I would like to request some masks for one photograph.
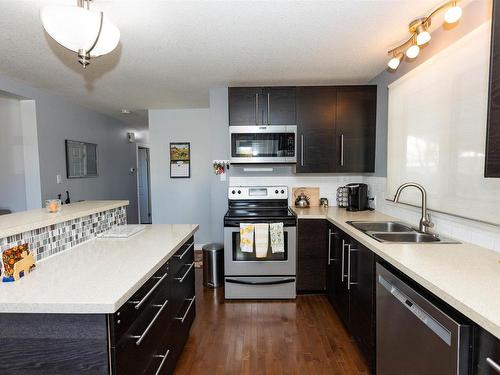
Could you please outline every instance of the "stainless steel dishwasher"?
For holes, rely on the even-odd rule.
[[[467,375],[469,371],[471,326],[441,309],[424,297],[423,293],[417,291],[378,262],[376,268],[377,275],[376,300],[377,327],[376,332],[377,355],[376,360],[377,375]]]

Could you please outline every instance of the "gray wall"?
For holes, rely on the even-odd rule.
[[[136,175],[129,174],[129,167],[136,167],[136,145],[127,142],[126,132],[131,130],[130,126],[112,117],[101,114],[46,91],[32,87],[22,82],[0,75],[0,90],[34,100],[36,101],[36,113],[42,200],[55,197],[69,189],[73,201],[96,199],[130,199],[130,205],[127,210],[129,222],[137,222],[137,186]],[[92,142],[98,144],[98,178],[66,180],[64,139]],[[62,175],[62,184],[56,184],[56,174]]]
[[[212,132],[209,124],[210,118],[208,109],[180,109],[178,110],[149,110],[149,116],[151,175],[152,220],[154,224],[164,223],[189,224],[199,224],[200,228],[195,237],[196,243],[202,243],[209,242],[211,237],[211,187],[210,183],[211,167],[211,146],[214,139],[217,135]],[[191,152],[191,178],[170,178],[170,165],[169,146],[170,142],[190,142]]]
[[[26,210],[25,176],[24,169],[23,144],[23,138],[21,120],[20,99],[0,94],[0,174],[2,183],[0,185],[0,209],[8,209],[14,212]]]
[[[444,49],[450,44],[464,36],[491,18],[491,14],[492,4],[491,0],[478,0],[472,2],[464,8],[462,19],[457,24],[452,27],[446,27],[442,26],[432,33],[432,39],[430,43],[422,49],[418,57],[412,61],[406,60],[402,62],[396,71],[391,71],[387,70],[382,72],[369,83],[378,85],[377,102],[377,128],[376,151],[376,167],[374,175],[383,177],[387,176],[387,138],[388,116],[388,85],[403,76],[410,71],[430,58],[435,54]],[[431,86],[428,90],[432,90]]]

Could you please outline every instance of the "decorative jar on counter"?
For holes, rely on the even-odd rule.
[[[47,212],[52,213],[56,213],[61,211],[61,200],[59,199],[50,199],[45,201],[45,206],[47,210]]]

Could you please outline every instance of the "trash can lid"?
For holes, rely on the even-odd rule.
[[[205,244],[202,248],[203,251],[212,251],[210,252],[220,251],[224,249],[223,244],[219,243],[208,243],[210,244]]]

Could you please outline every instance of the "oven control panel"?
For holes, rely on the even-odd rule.
[[[230,186],[228,189],[228,196],[230,200],[247,200],[284,199],[288,199],[288,186]]]

